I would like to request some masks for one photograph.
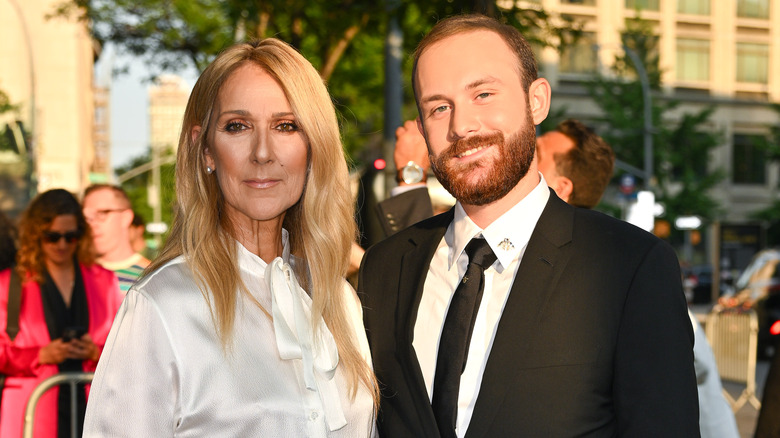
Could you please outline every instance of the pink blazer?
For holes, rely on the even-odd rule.
[[[13,343],[9,339],[6,330],[10,273],[8,269],[0,272],[0,371],[7,376],[2,395],[2,404],[0,408],[0,437],[21,437],[25,407],[30,394],[41,381],[58,373],[58,366],[49,364],[42,365],[38,361],[39,349],[51,342],[45,320],[39,285],[35,281],[23,281],[19,322],[19,331]],[[88,266],[80,265],[85,288],[89,314],[89,333],[96,345],[102,349],[117,311],[123,298],[119,290],[117,278],[114,273],[96,265]],[[40,400],[36,408],[34,434],[36,438],[53,438],[57,436],[57,388],[48,391]],[[95,371],[96,362],[89,360],[83,362],[83,371]]]

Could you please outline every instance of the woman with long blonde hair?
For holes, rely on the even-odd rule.
[[[118,315],[94,381],[87,413],[85,436],[298,436],[353,437],[374,435],[376,391],[358,298],[344,279],[355,229],[347,169],[334,108],[323,82],[310,63],[284,42],[271,38],[229,47],[210,64],[197,81],[187,105],[177,155],[176,181],[177,209],[171,233],[159,257],[147,268],[142,279],[130,290]]]

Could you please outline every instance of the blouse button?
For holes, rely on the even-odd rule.
[[[318,417],[318,412],[314,411],[313,411],[310,416],[311,420],[313,421],[317,419]]]

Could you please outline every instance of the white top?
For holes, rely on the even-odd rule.
[[[694,365],[697,382],[698,397],[699,401],[700,429],[701,438],[739,438],[740,436],[733,410],[724,396],[722,384],[713,351],[704,331],[692,313],[688,310],[694,333]]]
[[[360,384],[355,400],[351,399],[330,332],[324,324],[314,337],[308,319],[311,301],[290,274],[286,232],[284,232],[284,256],[268,264],[238,244],[238,259],[241,277],[251,293],[268,312],[274,315],[274,321],[246,298],[239,299],[235,320],[233,349],[225,354],[216,333],[206,301],[197,287],[183,258],[174,259],[135,285],[128,293],[117,315],[98,365],[90,393],[83,437],[199,437],[210,436],[243,437],[375,437],[373,404],[370,393]],[[363,355],[370,364],[370,356],[362,322],[362,312],[354,290],[344,281],[347,311],[354,323],[354,333]],[[273,294],[268,280],[273,279]]]
[[[482,377],[493,342],[495,332],[521,259],[534,228],[549,198],[549,188],[542,177],[540,183],[521,201],[482,231],[466,214],[460,203],[456,204],[453,222],[449,226],[432,259],[425,282],[415,327],[413,343],[430,398],[433,393],[433,384],[440,336],[450,301],[459,282],[467,268],[468,258],[463,249],[473,237],[483,236],[497,256],[497,261],[485,271],[485,285],[473,330],[465,369],[461,376],[456,427],[457,436],[463,437],[466,433],[480,388]]]

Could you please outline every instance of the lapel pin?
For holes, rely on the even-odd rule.
[[[502,250],[507,251],[508,251],[514,248],[514,246],[508,238],[504,238],[498,245]]]

